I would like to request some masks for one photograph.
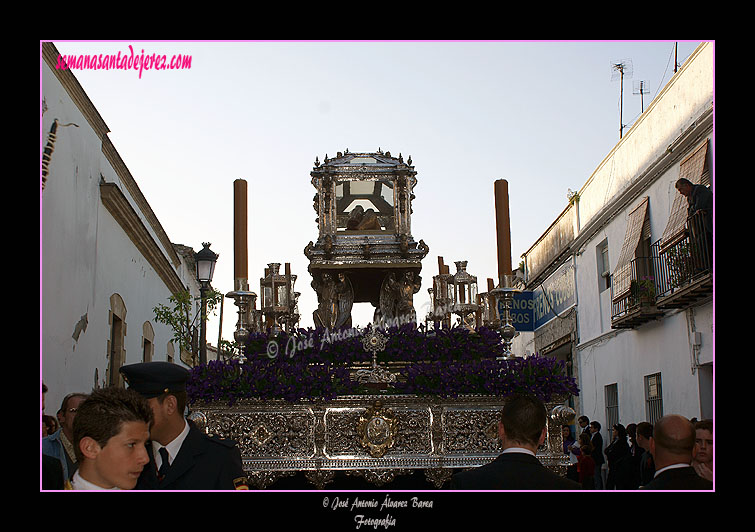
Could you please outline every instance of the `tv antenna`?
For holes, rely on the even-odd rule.
[[[624,126],[623,121],[623,85],[624,77],[630,78],[632,74],[632,63],[631,59],[624,59],[624,60],[612,63],[612,81],[620,78],[620,138],[622,138]]]
[[[675,65],[674,69],[674,73],[676,73],[678,69],[679,64],[678,61],[678,42],[675,42],[674,47],[674,61]]]
[[[639,80],[634,82],[633,86],[634,86],[633,94],[639,94],[641,97],[641,107],[643,113],[644,111],[644,94],[648,94],[649,92],[646,87],[646,84],[644,80]]]

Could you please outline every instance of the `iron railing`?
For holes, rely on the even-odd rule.
[[[638,257],[629,262],[629,278],[619,287],[618,283],[611,283],[612,322],[639,308],[644,304],[654,305],[657,291],[654,273],[655,257]],[[622,292],[617,294],[616,290],[622,290]]]
[[[701,277],[712,273],[712,234],[707,232],[705,228],[705,219],[703,213],[699,212],[688,218],[685,228],[674,238],[669,238],[657,242],[651,246],[651,254],[655,257],[656,287],[656,297],[662,298],[670,295]]]

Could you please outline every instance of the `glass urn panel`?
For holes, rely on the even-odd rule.
[[[269,307],[273,305],[272,288],[271,286],[264,286],[262,292],[263,299],[261,306],[264,307]]]
[[[285,284],[276,286],[277,295],[276,306],[288,306],[287,292]]]
[[[336,185],[336,206],[337,230],[345,232],[386,231],[393,231],[394,223],[394,183],[390,180],[355,180],[339,180]]]

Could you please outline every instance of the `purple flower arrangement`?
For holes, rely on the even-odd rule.
[[[454,397],[466,394],[506,396],[516,392],[533,393],[545,401],[556,395],[578,395],[578,389],[573,378],[567,375],[563,361],[538,355],[510,360],[502,360],[503,348],[500,335],[496,330],[482,327],[473,332],[460,327],[435,331],[407,324],[380,331],[387,337],[386,348],[377,354],[378,364],[394,363],[390,370],[399,374],[399,381],[393,385],[389,393]],[[246,347],[246,361],[212,361],[192,369],[187,388],[190,401],[218,402],[223,401],[232,404],[241,399],[280,399],[292,402],[310,399],[331,399],[337,396],[367,393],[350,375],[350,365],[371,363],[372,354],[364,349],[361,339],[367,331],[354,329],[333,332],[322,329],[299,329],[289,334],[256,333],[249,337]]]

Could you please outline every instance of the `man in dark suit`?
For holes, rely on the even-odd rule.
[[[650,450],[654,458],[656,469],[654,479],[643,487],[648,490],[713,490],[713,482],[699,476],[690,464],[695,454],[695,441],[696,435],[694,427],[688,419],[678,415],[668,415],[661,418],[655,425],[653,429],[653,435],[650,439]]]
[[[532,395],[516,395],[509,398],[503,408],[498,425],[498,434],[503,446],[503,453],[492,462],[486,465],[454,475],[451,484],[451,489],[510,490],[577,490],[581,488],[578,483],[560,476],[549,470],[536,458],[536,452],[547,436],[547,415],[543,403]]]
[[[590,423],[589,418],[585,415],[581,415],[578,419],[578,424],[583,433],[590,435],[589,424]]]
[[[653,433],[653,426],[648,422],[641,422],[637,424],[636,437],[638,446],[643,450],[639,464],[640,486],[644,486],[651,481],[655,473],[655,467],[650,449],[650,439]]]
[[[223,490],[248,489],[247,479],[243,471],[240,452],[234,441],[208,436],[183,416],[187,400],[185,385],[189,375],[188,370],[178,365],[167,362],[148,362],[123,366],[120,370],[129,386],[147,399],[154,413],[154,422],[150,429],[150,441],[147,445],[150,462],[144,469],[136,486],[136,490]]]
[[[600,490],[604,489],[602,475],[602,466],[605,461],[603,450],[603,441],[601,433],[600,435],[601,426],[598,421],[590,421],[591,443],[593,447],[593,451],[591,455],[595,463],[595,489]]]

